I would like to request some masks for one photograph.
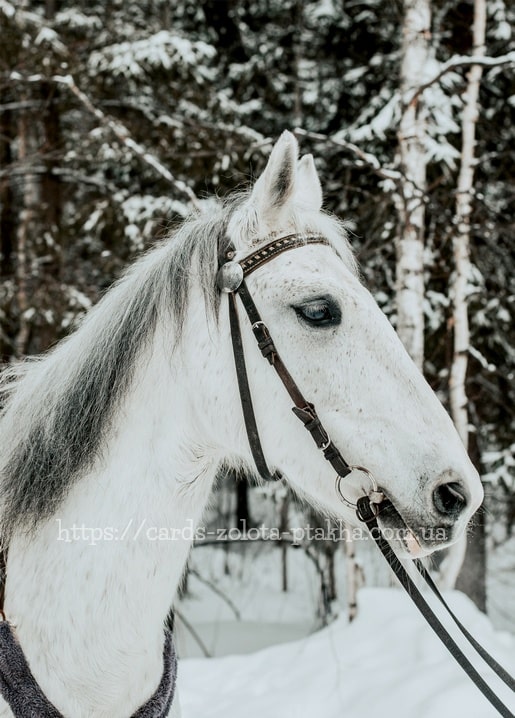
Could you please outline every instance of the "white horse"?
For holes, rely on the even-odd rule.
[[[275,145],[266,168],[250,193],[238,197],[210,216],[190,219],[174,236],[141,258],[89,313],[77,331],[38,361],[29,362],[7,388],[8,399],[0,427],[1,513],[0,535],[9,548],[5,609],[35,677],[48,699],[68,718],[127,718],[153,694],[163,671],[163,626],[191,549],[191,526],[198,525],[221,463],[254,471],[236,381],[225,295],[216,292],[217,254],[228,238],[236,247],[238,260],[275,235],[311,232],[322,234],[330,245],[310,244],[282,254],[253,273],[247,283],[283,359],[306,397],[315,403],[325,427],[347,461],[367,466],[398,510],[382,517],[383,527],[409,527],[416,541],[392,540],[398,553],[417,557],[454,542],[482,500],[481,483],[446,412],[408,356],[389,323],[359,279],[343,225],[321,211],[322,193],[311,155],[298,160],[296,139],[286,132]],[[264,453],[271,468],[278,468],[296,491],[325,512],[352,522],[354,513],[342,503],[335,489],[335,475],[291,411],[291,400],[256,346],[248,322],[241,322],[247,366]],[[348,499],[357,499],[364,477],[354,471],[343,482]],[[159,528],[175,529],[175,540],[157,540]],[[0,716],[12,715],[0,701]]]

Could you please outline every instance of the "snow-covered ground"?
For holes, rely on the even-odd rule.
[[[179,676],[183,718],[285,718],[375,718],[379,715],[386,718],[485,718],[497,715],[457,665],[418,615],[407,596],[398,589],[363,589],[359,595],[360,609],[357,619],[351,624],[342,616],[328,627],[300,640],[268,648],[249,655],[236,655],[210,659],[188,659],[180,661]],[[489,622],[464,595],[456,592],[450,596],[452,606],[482,643],[507,666],[515,670],[515,640],[508,634],[495,632]],[[499,696],[510,694],[499,686]],[[512,696],[511,709],[515,711],[515,700]]]
[[[219,577],[216,587],[234,603],[233,608],[205,584],[190,577],[190,596],[179,605],[179,612],[195,629],[214,658],[184,657],[202,654],[183,624],[178,619],[177,634],[180,654],[179,691],[184,718],[293,718],[462,718],[488,718],[498,715],[456,664],[420,616],[407,595],[398,588],[365,588],[359,592],[359,616],[349,625],[342,602],[340,616],[327,627],[316,631],[317,577],[299,552],[289,552],[290,591],[283,593],[278,585],[277,551],[259,552],[249,557],[228,556],[221,550],[195,552],[205,574],[208,568]],[[490,621],[460,592],[451,592],[448,596],[451,605],[464,623],[492,654],[511,671],[515,673],[515,638],[512,634],[494,629]],[[514,712],[515,698],[494,675],[491,683]],[[491,674],[478,658],[476,664],[486,678]]]
[[[498,627],[509,631],[515,634],[515,536],[491,548],[488,554],[487,595],[488,613],[494,625]]]

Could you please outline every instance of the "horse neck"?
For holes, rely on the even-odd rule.
[[[41,527],[33,538],[14,537],[9,556],[6,609],[17,625],[20,641],[35,675],[46,694],[65,715],[127,716],[143,702],[157,685],[162,673],[163,625],[186,563],[194,532],[208,498],[219,460],[216,452],[206,453],[194,417],[197,412],[185,363],[165,356],[164,347],[170,344],[157,333],[152,350],[141,362],[133,378],[131,393],[121,405],[110,432],[111,438],[90,472],[77,482],[54,517]]]

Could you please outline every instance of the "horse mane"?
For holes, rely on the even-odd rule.
[[[242,208],[247,195],[238,195],[207,213],[185,221],[175,233],[138,259],[87,314],[76,330],[49,352],[36,359],[28,359],[4,371],[0,387],[3,409],[0,419],[0,533],[2,546],[7,546],[15,530],[30,532],[55,513],[71,488],[101,453],[118,408],[130,390],[135,368],[144,349],[150,345],[157,323],[162,321],[169,327],[177,347],[188,306],[189,286],[192,275],[199,279],[208,311],[217,317],[219,300],[216,284],[219,251],[225,249],[228,222],[241,237],[257,233],[256,219]],[[319,213],[311,228],[325,233],[337,251],[351,269],[355,271],[355,263],[341,222]],[[294,223],[305,231],[306,223],[297,218]]]
[[[187,310],[189,283],[192,271],[201,283],[207,307],[216,313],[218,298],[215,288],[218,246],[224,242],[228,208],[219,207],[208,216],[186,220],[173,235],[138,259],[87,314],[77,329],[52,350],[38,358],[25,360],[4,370],[1,381],[3,411],[0,420],[0,534],[3,546],[8,544],[14,530],[21,527],[29,531],[55,512],[73,484],[98,456],[112,423],[115,413],[129,390],[138,358],[151,341],[157,322],[163,320],[171,326],[176,345]]]

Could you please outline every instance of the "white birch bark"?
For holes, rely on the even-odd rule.
[[[476,161],[475,154],[475,131],[479,109],[478,97],[483,69],[482,64],[473,64],[469,70],[464,110],[462,116],[462,141],[460,169],[457,186],[455,224],[453,238],[454,272],[451,282],[451,290],[453,314],[453,358],[450,377],[450,399],[451,415],[464,445],[468,447],[468,416],[466,386],[466,378],[470,338],[468,316],[468,304],[470,268],[470,227],[473,197],[474,170]],[[440,568],[439,585],[446,590],[454,587],[464,560],[467,540],[466,535],[450,549]],[[481,60],[485,53],[486,11],[486,0],[474,0],[473,55]]]
[[[457,429],[465,445],[468,446],[468,418],[466,388],[465,383],[468,360],[469,343],[468,302],[468,287],[470,272],[470,227],[473,196],[473,187],[475,163],[475,131],[478,115],[478,96],[483,69],[480,64],[475,64],[469,69],[465,103],[462,118],[462,137],[461,160],[456,199],[455,229],[453,238],[454,270],[451,286],[453,313],[453,359],[450,378],[450,397],[451,413]],[[486,5],[484,0],[474,0],[473,52],[475,56],[483,57],[485,53]]]
[[[425,135],[426,131],[425,114],[422,94],[416,92],[426,78],[430,48],[431,6],[430,0],[404,0],[404,12],[401,75],[402,114],[398,132],[398,136],[401,176],[396,202],[400,222],[397,244],[397,285],[396,289],[397,331],[413,360],[422,369],[424,350],[424,315],[423,311],[424,289],[424,240],[426,169]]]
[[[358,611],[358,605],[357,598],[359,588],[364,584],[361,568],[356,558],[355,551],[354,540],[350,536],[345,539],[344,543],[346,571],[346,594],[348,619],[351,623],[357,615]]]

